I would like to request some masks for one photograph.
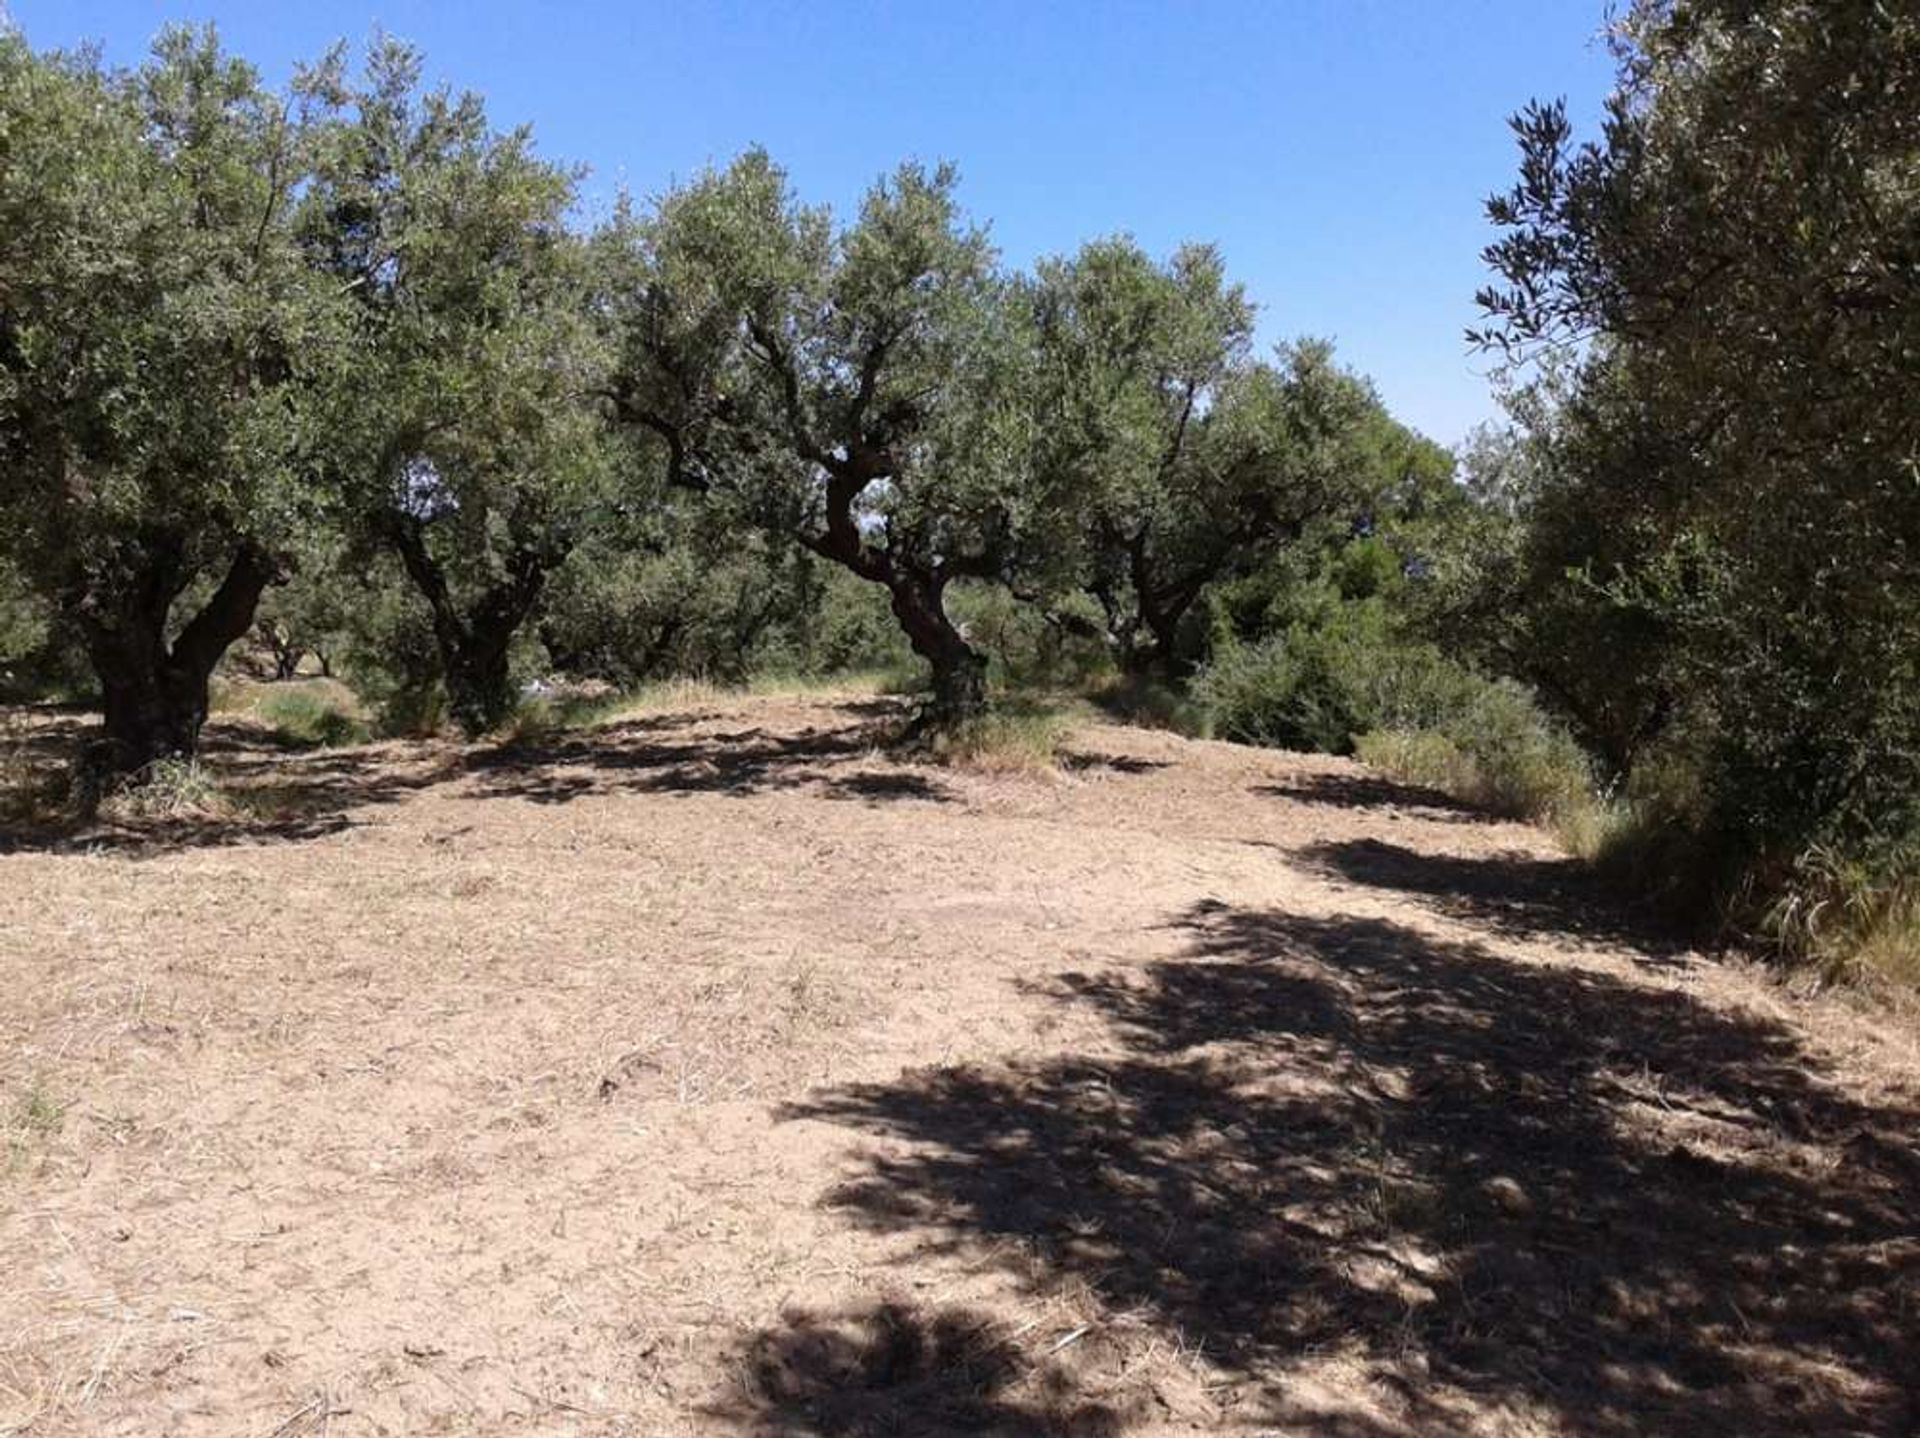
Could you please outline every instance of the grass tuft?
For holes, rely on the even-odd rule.
[[[368,742],[373,733],[354,691],[338,681],[323,677],[265,682],[231,679],[217,680],[210,694],[211,711],[260,724],[286,745],[304,748],[338,747]]]
[[[207,770],[194,759],[166,758],[157,760],[121,781],[101,802],[100,811],[105,818],[124,820],[229,818],[233,809]]]
[[[1558,746],[1514,744],[1491,746],[1481,754],[1471,754],[1446,735],[1429,731],[1384,730],[1357,736],[1356,753],[1363,762],[1395,777],[1441,791],[1493,814],[1551,825],[1574,853],[1595,842],[1605,823],[1600,805],[1591,792],[1588,770],[1571,751]]]
[[[928,738],[927,749],[938,762],[982,773],[1039,773],[1056,771],[1071,727],[1067,717],[1056,709],[1039,707],[998,707],[953,729],[936,731]]]
[[[1907,871],[1869,864],[1829,846],[1815,845],[1796,860],[1789,875],[1777,885],[1779,895],[1763,912],[1760,930],[1790,956],[1816,966],[1828,977],[1870,977],[1912,986],[1920,984],[1920,880]]]
[[[36,1149],[43,1148],[57,1136],[64,1123],[66,1107],[37,1077],[10,1103],[0,1110],[0,1138],[4,1139],[8,1171],[23,1167]]]
[[[308,747],[336,747],[367,742],[371,737],[370,727],[355,707],[309,688],[268,693],[255,706],[254,713],[283,739]]]

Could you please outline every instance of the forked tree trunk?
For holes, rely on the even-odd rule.
[[[404,567],[430,608],[451,714],[464,733],[473,738],[496,729],[512,715],[518,699],[512,688],[509,660],[512,639],[538,603],[547,574],[560,558],[522,547],[509,556],[506,577],[491,586],[469,612],[462,615],[441,567],[428,550],[419,523],[404,515],[389,516],[388,531]]]
[[[140,775],[160,759],[193,757],[207,715],[210,674],[228,647],[247,632],[264,589],[279,578],[279,568],[265,553],[249,548],[236,555],[217,590],[169,646],[166,640],[167,599],[158,598],[166,586],[148,586],[146,595],[106,612],[94,604],[82,621],[89,657],[101,685],[105,735],[89,756],[87,781],[92,793],[109,780]]]

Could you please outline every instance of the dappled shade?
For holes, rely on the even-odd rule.
[[[1286,1374],[1313,1354],[1343,1349],[1394,1386],[1418,1432],[1444,1431],[1492,1404],[1574,1433],[1910,1432],[1919,1419],[1920,1175],[1913,1096],[1884,1109],[1841,1093],[1791,1031],[1766,1019],[1714,1012],[1678,990],[1641,986],[1600,972],[1521,965],[1482,945],[1445,943],[1381,919],[1315,919],[1201,903],[1179,920],[1194,936],[1190,956],[1142,972],[1075,976],[1054,991],[1060,1003],[1094,1006],[1109,1022],[1120,1051],[1000,1067],[941,1068],[823,1093],[786,1111],[912,1142],[880,1153],[826,1199],[863,1225],[925,1234],[927,1248],[997,1263],[1005,1238],[1040,1255],[1040,1285],[1073,1278],[1095,1285],[1109,1311],[1145,1312],[1251,1383],[1273,1422],[1289,1417]]]

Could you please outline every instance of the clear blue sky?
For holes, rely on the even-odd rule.
[[[1016,265],[1124,229],[1159,253],[1188,238],[1216,241],[1262,308],[1262,339],[1328,334],[1403,419],[1448,444],[1494,412],[1482,359],[1467,354],[1462,338],[1482,276],[1483,196],[1510,183],[1516,158],[1504,117],[1532,96],[1567,96],[1577,121],[1590,130],[1611,77],[1600,32],[1605,0],[1307,0],[1075,4],[1059,0],[711,3],[622,0],[307,0],[0,0],[36,47],[100,40],[110,60],[133,62],[168,20],[215,20],[227,42],[277,80],[337,39],[363,40],[377,25],[425,47],[433,77],[485,93],[497,124],[532,122],[544,152],[590,165],[588,192],[599,203],[623,184],[644,195],[757,142],[770,148],[806,197],[846,209],[873,178],[905,157],[958,162],[965,200]]]

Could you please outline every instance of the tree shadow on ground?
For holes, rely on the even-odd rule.
[[[217,723],[208,727],[200,752],[214,789],[208,800],[188,800],[174,810],[141,814],[109,801],[91,818],[74,811],[68,777],[98,728],[96,718],[78,715],[34,731],[29,759],[43,784],[45,803],[37,813],[15,822],[0,822],[0,852],[111,852],[151,858],[184,850],[246,843],[307,842],[354,826],[354,810],[395,803],[416,792],[458,776],[458,753],[390,745],[330,749],[290,746],[270,732],[254,726]]]
[[[894,742],[898,726],[889,720],[866,720],[849,726],[808,726],[795,732],[778,732],[760,726],[673,734],[665,731],[692,727],[663,718],[616,722],[587,733],[536,745],[508,745],[469,754],[466,767],[479,778],[471,798],[517,797],[544,803],[563,803],[586,795],[626,792],[681,795],[710,794],[737,797],[816,786],[829,797],[879,802],[889,800],[947,801],[953,797],[945,787],[922,775],[898,769],[846,771],[848,767]]]
[[[1497,816],[1464,803],[1440,791],[1372,775],[1309,772],[1294,775],[1281,782],[1254,786],[1254,793],[1310,805],[1365,810],[1402,810],[1422,819],[1489,825],[1505,822]]]
[[[1426,853],[1375,838],[1320,842],[1290,851],[1293,862],[1317,876],[1418,896],[1438,912],[1481,925],[1499,934],[1520,939],[1577,937],[1601,943],[1629,945],[1650,962],[1675,958],[1687,948],[1670,921],[1650,911],[1633,909],[1587,863],[1575,858],[1508,853],[1468,856]]]
[[[890,1438],[908,1432],[923,1438],[989,1433],[1007,1438],[1107,1438],[1122,1431],[1119,1417],[1105,1405],[1079,1399],[1035,1370],[1037,1365],[991,1316],[958,1307],[927,1309],[896,1302],[861,1305],[838,1313],[790,1312],[779,1326],[748,1338],[729,1357],[738,1392],[714,1410],[769,1438]]]
[[[1910,1433],[1920,1421],[1920,1110],[1912,1093],[1873,1104],[1848,1095],[1786,1026],[1592,969],[1528,964],[1373,918],[1313,919],[1202,904],[1182,917],[1192,952],[1138,972],[1077,975],[1053,989],[1059,1002],[1092,1006],[1109,1022],[1111,1049],[1041,1062],[928,1070],[823,1094],[785,1109],[785,1117],[843,1124],[890,1141],[827,1200],[864,1227],[919,1236],[919,1250],[998,1269],[1021,1286],[1090,1285],[1107,1313],[1138,1316],[1202,1349],[1246,1394],[1234,1421],[1345,1435],[1540,1430],[1586,1435]],[[1352,1376],[1338,1411],[1307,1412],[1294,1382],[1335,1353]]]
[[[1137,775],[1170,768],[1170,762],[1128,755],[1116,755],[1081,749],[1071,749],[1062,753],[1058,758],[1063,768],[1076,773],[1099,771],[1128,775]]]

